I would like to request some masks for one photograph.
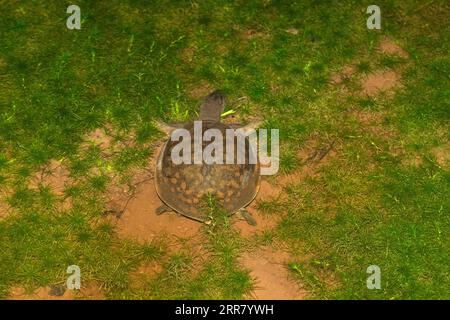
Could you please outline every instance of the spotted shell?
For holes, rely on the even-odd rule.
[[[237,148],[235,147],[233,164],[225,164],[227,144],[232,143],[237,147],[237,137],[230,141],[223,139],[224,164],[207,164],[203,161],[199,164],[175,164],[172,160],[172,150],[178,142],[168,139],[158,155],[155,176],[155,183],[158,194],[163,202],[177,212],[193,219],[203,221],[207,219],[206,201],[207,197],[213,197],[216,204],[231,215],[251,202],[258,192],[260,180],[260,170],[259,163],[249,163],[251,150],[247,137],[245,141],[245,161],[241,164],[237,164]],[[225,131],[230,128],[225,124],[218,122],[209,122],[203,121],[202,128],[203,132],[208,129],[213,128],[218,129],[226,137]],[[194,126],[192,122],[183,127],[188,130],[193,138],[194,135]],[[191,148],[191,159],[194,159],[194,139],[192,139]],[[202,141],[202,150],[212,142]]]

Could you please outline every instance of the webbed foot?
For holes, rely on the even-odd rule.
[[[256,226],[257,224],[256,220],[255,220],[247,210],[246,208],[241,208],[239,211],[239,212],[244,219],[246,220],[249,225]]]
[[[164,204],[162,204],[162,205],[158,207],[155,211],[155,212],[157,215],[161,215],[162,213],[172,211],[172,209],[166,205]]]

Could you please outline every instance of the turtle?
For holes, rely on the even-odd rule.
[[[217,205],[223,209],[229,216],[238,213],[251,225],[256,226],[256,221],[245,208],[254,200],[259,190],[260,184],[260,165],[254,152],[250,145],[247,135],[245,140],[245,161],[236,161],[238,152],[236,147],[234,151],[233,160],[231,164],[226,161],[207,164],[202,158],[200,163],[187,163],[175,164],[171,157],[172,151],[178,141],[166,140],[157,157],[155,171],[155,187],[158,195],[163,204],[156,209],[156,214],[173,211],[188,218],[202,222],[210,221],[204,206],[204,199],[208,196],[214,196]],[[254,121],[245,126],[234,124],[230,125],[221,122],[221,115],[225,106],[226,98],[223,92],[219,90],[215,90],[204,98],[200,107],[199,118],[195,121],[201,121],[202,134],[209,129],[219,130],[223,135],[223,151],[226,152],[226,143],[232,143],[237,146],[236,135],[231,141],[225,138],[227,129],[240,129],[241,133],[255,128],[260,124],[261,120]],[[192,121],[186,124],[170,125],[159,122],[158,127],[167,134],[181,128],[185,129],[194,137],[195,122]],[[194,156],[194,139],[191,139],[191,156]],[[202,140],[202,151],[210,143]],[[250,156],[254,156],[255,161],[249,162]]]

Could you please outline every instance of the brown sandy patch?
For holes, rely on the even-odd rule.
[[[66,288],[65,284],[42,287],[39,288],[30,293],[21,287],[14,287],[10,289],[10,293],[7,300],[73,300],[77,299],[94,300],[104,300],[105,296],[97,285],[91,283],[83,287],[83,283],[80,290],[70,290]]]
[[[4,218],[9,215],[12,209],[11,208],[8,204],[3,201],[5,200],[0,198],[0,219],[3,218]]]
[[[62,161],[52,159],[49,163],[42,168],[40,172],[36,173],[32,178],[30,184],[30,189],[37,189],[41,185],[50,189],[54,193],[58,196],[64,195],[64,190],[71,184],[71,180],[69,176],[69,171],[62,163]]]
[[[126,131],[120,130],[115,127],[111,124],[106,124],[104,127],[98,128],[86,134],[83,138],[83,143],[81,143],[80,148],[81,152],[88,150],[92,146],[98,147],[101,151],[103,157],[107,158],[119,152],[126,147],[135,147],[136,133],[134,130]]]
[[[380,92],[392,90],[392,89],[400,84],[401,76],[396,72],[391,70],[387,71],[379,70],[365,76],[361,79],[360,83],[362,87],[363,95],[370,96],[374,96]],[[378,49],[382,54],[389,55],[395,55],[405,59],[409,57],[408,53],[390,39],[386,38],[381,41]],[[339,73],[336,73],[331,76],[330,81],[332,84],[339,85],[355,76],[356,70],[354,65],[345,65]]]
[[[371,97],[381,92],[385,92],[391,90],[400,85],[400,75],[393,71],[377,71],[374,73],[372,73],[364,77],[361,82],[362,87],[363,91],[363,95]]]
[[[104,149],[108,149],[111,147],[112,143],[112,137],[107,134],[104,128],[98,128],[86,135],[85,140],[86,143],[90,143],[100,147],[100,148]]]
[[[336,85],[340,84],[345,81],[350,79],[354,74],[355,73],[355,69],[354,66],[350,65],[345,65],[339,73],[336,73],[331,76],[331,83]]]
[[[274,300],[297,300],[306,298],[306,292],[301,290],[298,284],[291,279],[287,268],[287,264],[290,258],[288,254],[281,250],[277,250],[271,247],[264,247],[252,253],[248,252],[239,258],[239,262],[246,268],[250,270],[250,274],[255,282],[255,290],[246,298],[261,300],[267,299]]]
[[[135,185],[135,189],[131,195],[122,189],[117,187],[111,192],[110,207],[112,212],[118,213],[117,226],[118,233],[121,237],[130,238],[142,243],[152,241],[164,237],[172,245],[178,246],[180,242],[188,240],[193,240],[199,236],[202,224],[198,222],[179,215],[173,212],[169,212],[158,215],[154,212],[162,203],[157,194],[154,183],[153,175],[153,171],[146,171],[134,177],[138,181]],[[158,154],[162,145],[156,148],[154,156],[149,162],[149,168],[155,168],[155,158]]]
[[[130,287],[134,289],[138,289],[142,287],[142,285],[151,280],[157,277],[159,273],[163,272],[163,266],[159,262],[154,261],[147,263],[140,266],[135,270],[131,272],[129,276],[130,282]]]
[[[70,176],[70,171],[64,163],[64,160],[60,160],[52,159],[31,177],[29,187],[34,190],[38,189],[40,185],[49,188],[58,196],[64,195],[64,190],[68,187],[73,184],[72,178]],[[88,144],[93,144],[105,149],[110,147],[111,143],[111,138],[105,134],[104,129],[97,129],[85,136],[84,141],[81,145],[81,149],[86,149]]]
[[[164,235],[177,238],[192,238],[199,234],[201,223],[184,217],[171,212],[160,215],[155,215],[155,210],[162,204],[156,192],[153,179],[142,184],[137,188],[136,193],[130,200],[117,225],[119,235],[126,237],[133,238],[140,242],[144,242],[151,241]]]
[[[441,167],[448,168],[450,167],[450,142],[447,142],[447,143],[433,149],[432,148],[432,153],[436,159],[437,162]]]
[[[400,57],[405,59],[409,58],[409,57],[408,53],[399,46],[393,42],[394,41],[388,38],[384,38],[380,43],[379,49],[383,54],[392,55],[396,55]]]
[[[41,187],[48,188],[53,194],[57,196],[57,204],[59,209],[66,210],[72,208],[72,201],[70,197],[64,197],[65,193],[65,190],[73,184],[73,181],[70,175],[69,169],[65,166],[62,160],[58,160],[52,159],[47,165],[43,166],[41,170],[32,175],[29,184],[29,188],[36,191]]]
[[[37,191],[41,186],[50,189],[58,198],[59,208],[65,210],[71,208],[72,202],[70,198],[64,198],[65,192],[66,189],[74,184],[73,180],[70,176],[70,171],[64,163],[64,160],[58,160],[52,159],[37,172],[32,175],[28,185],[30,189]],[[112,151],[112,137],[108,135],[106,129],[98,128],[84,137],[84,141],[81,145],[81,149],[83,150],[87,148],[89,144],[95,145],[104,150]],[[100,172],[99,168],[92,168],[92,173],[97,174]]]
[[[260,184],[260,188],[255,200],[257,201],[255,202],[264,201],[269,201],[279,197],[282,190],[280,187],[269,182],[264,179],[262,179]]]
[[[162,245],[168,254],[163,257],[156,263],[147,263],[130,273],[131,285],[138,289],[144,284],[158,275],[162,267],[171,254],[185,254],[192,258],[191,270],[195,273],[201,269],[209,255],[204,243],[201,230],[203,224],[172,212],[168,212],[158,215],[154,212],[162,203],[157,194],[154,183],[154,169],[156,165],[156,158],[164,144],[155,145],[153,156],[149,159],[147,168],[130,174],[130,179],[125,183],[121,182],[115,177],[107,193],[109,197],[104,218],[114,224],[118,237],[132,239],[140,243],[146,243],[151,242]]]

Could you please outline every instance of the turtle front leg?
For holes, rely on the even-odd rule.
[[[160,215],[165,212],[169,212],[173,210],[172,209],[166,205],[164,204],[162,204],[162,205],[158,207],[155,211],[156,214],[159,215]]]
[[[256,220],[253,218],[246,208],[241,208],[239,211],[239,212],[241,215],[246,221],[249,225],[256,226],[257,224]]]

